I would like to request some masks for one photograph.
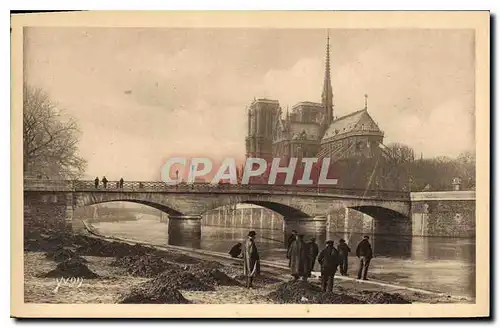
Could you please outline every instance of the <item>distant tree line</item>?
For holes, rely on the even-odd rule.
[[[452,180],[456,178],[461,178],[461,190],[475,190],[475,184],[476,161],[475,153],[469,151],[461,153],[455,158],[441,156],[433,158],[416,158],[414,150],[406,145],[395,143],[387,146],[380,155],[369,159],[353,158],[336,163],[341,175],[341,186],[346,188],[371,189],[425,191],[444,191],[453,189]]]

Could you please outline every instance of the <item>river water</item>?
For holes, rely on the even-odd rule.
[[[440,292],[456,296],[463,296],[475,298],[475,239],[428,237],[376,236],[371,235],[370,239],[374,252],[374,258],[370,265],[368,277],[374,279],[396,284]],[[103,234],[143,241],[158,245],[168,244],[168,232],[167,225],[154,216],[144,215],[139,221],[92,223]],[[249,229],[241,228],[229,228],[210,226],[202,226],[202,236],[198,248],[226,253],[236,242],[244,240]],[[274,261],[278,263],[287,263],[284,245],[284,234],[281,230],[258,229],[251,229],[257,232],[256,242],[262,259]],[[354,252],[358,242],[362,239],[362,235],[328,232],[327,239],[332,239],[337,243],[340,238],[345,238],[352,250],[349,260],[349,267],[348,274],[352,277],[356,275],[357,267],[357,259]],[[317,262],[314,270],[319,270]]]

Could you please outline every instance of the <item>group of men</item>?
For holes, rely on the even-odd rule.
[[[334,245],[334,241],[328,240],[325,247],[320,252],[314,237],[308,242],[304,242],[304,235],[298,233],[294,230],[288,240],[287,255],[289,262],[289,267],[294,281],[300,278],[305,281],[310,277],[317,260],[321,267],[321,282],[323,291],[327,291],[331,292],[333,288],[333,280],[338,268],[340,267],[340,274],[347,277],[348,265],[348,255],[351,251],[345,240],[340,239],[337,249]],[[236,244],[228,253],[233,257],[238,257],[242,252],[244,273],[246,277],[246,287],[251,289],[254,277],[260,273],[260,260],[255,241],[256,231],[250,231],[244,244],[240,243]],[[356,249],[356,255],[359,260],[359,265],[357,279],[367,280],[368,269],[373,255],[372,248],[369,242],[369,236],[364,236],[362,241],[358,245]]]
[[[124,180],[123,178],[119,178],[121,179],[117,182],[116,183],[116,187],[118,190],[118,188],[122,189],[123,188]],[[107,189],[107,185],[108,181],[106,177],[104,175],[101,181],[103,185],[103,188]],[[98,190],[100,181],[98,177],[96,177],[94,181],[94,185],[97,190]]]

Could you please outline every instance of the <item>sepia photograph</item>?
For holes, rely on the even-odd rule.
[[[121,13],[70,13],[13,15],[13,164],[12,258],[14,275],[23,278],[12,286],[13,316],[203,317],[214,308],[222,317],[247,316],[384,317],[487,316],[489,308],[489,12],[435,13],[333,12]],[[123,304],[148,304],[141,311]]]

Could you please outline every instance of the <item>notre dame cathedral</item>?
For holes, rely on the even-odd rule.
[[[330,75],[330,45],[328,36],[326,50],[325,69],[321,102],[314,102],[306,101],[300,102],[284,113],[278,100],[256,99],[248,106],[248,128],[246,140],[246,157],[263,158],[269,163],[274,158],[281,158],[280,163],[285,163],[292,157],[298,158],[311,157],[321,159],[330,158],[331,167],[329,171],[335,171],[335,177],[339,177],[339,187],[346,188],[381,189],[400,189],[398,180],[394,178],[396,172],[390,158],[383,145],[384,133],[379,128],[368,112],[367,99],[365,94],[365,107],[342,117],[334,116],[333,94]]]
[[[325,71],[323,89],[320,103],[307,101],[299,102],[284,114],[277,100],[263,99],[256,99],[248,106],[248,130],[246,140],[246,157],[252,157],[263,158],[268,160],[272,158],[313,157],[319,158],[330,157],[332,163],[347,158],[374,158],[380,150],[379,146],[383,140],[384,134],[379,128],[368,112],[365,95],[365,108],[341,117],[334,117],[333,94],[330,76],[330,49],[328,36],[326,50]]]

